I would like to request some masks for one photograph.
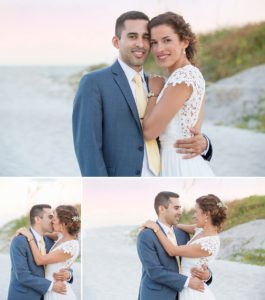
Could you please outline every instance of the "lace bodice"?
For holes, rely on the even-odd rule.
[[[204,264],[208,266],[216,257],[219,251],[220,247],[220,239],[218,235],[213,236],[209,236],[196,239],[196,236],[203,230],[201,229],[196,229],[196,231],[194,237],[187,243],[190,244],[199,244],[203,250],[207,251],[210,255],[206,257],[196,258],[187,258],[183,257],[182,260],[181,267],[182,265],[182,274],[189,275],[190,275],[190,269],[193,267],[200,267]]]
[[[184,83],[192,87],[192,94],[182,107],[170,122],[164,132],[160,137],[161,143],[165,142],[175,142],[177,138],[184,137],[190,137],[191,134],[189,129],[195,125],[198,119],[199,114],[201,106],[205,92],[205,82],[200,70],[192,65],[187,65],[183,67],[176,69],[170,76],[166,82],[165,85],[160,94],[157,101],[159,101],[161,98],[165,89],[170,85],[174,86],[177,84]]]
[[[58,249],[62,249],[64,253],[67,253],[71,255],[71,257],[65,261],[47,265],[45,269],[45,277],[48,279],[52,280],[53,276],[52,278],[54,272],[58,272],[61,269],[66,268],[70,268],[71,266],[77,258],[79,254],[79,244],[78,240],[71,240],[64,242],[57,246],[57,245],[61,238],[58,239],[58,240],[53,246],[50,251],[50,252],[58,250]]]

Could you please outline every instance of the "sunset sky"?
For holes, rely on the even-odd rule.
[[[210,178],[206,179],[202,178],[198,179],[152,178],[153,179],[133,178],[108,178],[107,180],[103,178],[85,179],[84,191],[83,214],[83,228],[119,225],[132,225],[141,224],[147,219],[157,219],[153,207],[154,199],[157,193],[161,191],[172,191],[179,194],[182,206],[187,209],[194,207],[195,201],[197,197],[211,193],[216,194],[222,201],[228,201],[243,198],[252,195],[265,195],[265,178]]]
[[[117,54],[111,43],[116,18],[122,13],[129,10],[140,10],[152,17],[160,13],[170,10],[182,14],[191,25],[196,33],[210,31],[221,27],[244,24],[264,20],[265,0],[175,0],[137,0],[133,1],[125,0],[110,1],[106,0],[89,1],[81,0],[22,0],[0,0],[0,34],[1,38],[0,57],[0,65],[87,65],[104,62],[111,63],[115,58]]]
[[[54,208],[59,205],[64,204],[76,204],[81,203],[82,197],[82,180],[79,178],[25,178],[21,177],[19,178],[13,177],[15,178],[0,178],[0,227],[9,221],[17,218],[23,216],[28,213],[31,207],[36,204],[49,204]]]

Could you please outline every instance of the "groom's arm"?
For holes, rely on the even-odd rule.
[[[153,240],[149,230],[145,229],[139,234],[137,242],[137,248],[139,257],[146,272],[150,279],[156,282],[169,287],[179,293],[184,287],[187,277],[176,272],[171,271],[165,268],[161,263],[159,259],[158,254],[155,248]]]
[[[107,170],[103,156],[103,131],[102,127],[103,121],[103,112],[100,92],[93,74],[88,74],[81,79],[78,91],[74,100],[73,115],[72,114],[73,136],[75,151],[81,172],[82,176],[108,176]]]
[[[13,239],[10,247],[10,251],[12,266],[14,270],[17,279],[21,284],[37,291],[40,295],[44,295],[48,290],[51,284],[51,281],[46,279],[39,276],[34,275],[30,270],[28,264],[27,253],[28,243],[25,237],[18,236]]]
[[[62,270],[58,270],[60,271],[53,274],[53,278],[57,281],[66,281],[71,284],[72,284],[74,279],[73,274],[73,270],[71,269],[60,269]]]
[[[194,157],[198,155],[201,155],[205,160],[210,161],[212,157],[213,152],[213,148],[210,140],[205,134],[201,134],[198,130],[192,129],[194,136],[177,140],[175,144],[176,152],[182,154],[186,154],[182,157],[185,159],[189,159]]]

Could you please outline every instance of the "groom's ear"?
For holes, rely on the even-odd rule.
[[[119,38],[116,36],[115,35],[112,39],[112,43],[115,48],[119,49]]]

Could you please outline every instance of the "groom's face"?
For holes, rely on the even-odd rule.
[[[44,208],[43,210],[43,214],[41,219],[40,220],[41,227],[43,232],[52,232],[53,230],[53,214],[52,210],[48,208]]]
[[[180,198],[172,198],[171,196],[170,201],[170,202],[168,206],[169,207],[164,210],[164,218],[168,225],[172,226],[173,225],[177,225],[181,216],[182,213],[181,206],[179,199]]]
[[[120,38],[116,36],[113,39],[113,44],[118,50],[119,48],[120,57],[125,63],[136,71],[140,71],[148,55],[150,47],[149,40],[149,35],[147,27],[149,21],[145,20],[126,20],[124,23],[124,27],[121,33],[121,37]]]

